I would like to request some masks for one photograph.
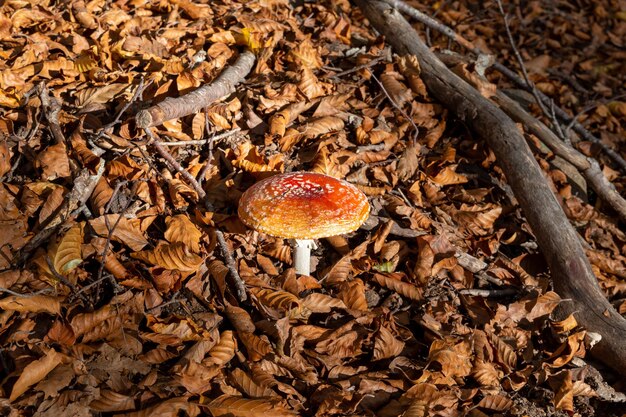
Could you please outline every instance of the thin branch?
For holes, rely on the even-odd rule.
[[[554,114],[554,102],[551,100],[549,109],[545,106],[541,98],[538,94],[538,91],[536,87],[530,79],[523,60],[514,40],[510,28],[508,17],[502,5],[501,0],[496,0],[500,13],[503,19],[506,34],[513,53],[520,69],[527,86],[529,86],[537,104],[545,116],[552,121],[555,130],[561,139],[567,142],[570,142],[564,136],[559,122]]]
[[[213,102],[234,92],[236,85],[245,79],[245,78],[252,69],[256,59],[253,52],[247,50],[242,52],[236,62],[224,70],[214,81],[180,97],[166,99],[162,102],[145,110],[140,111],[136,116],[137,126],[144,129],[159,125],[168,120],[178,118],[195,113],[206,107]]]
[[[167,161],[167,163],[183,176],[190,184],[194,189],[198,195],[199,199],[203,200],[206,196],[206,193],[200,185],[192,175],[176,161],[172,155],[166,150],[160,142],[154,135],[149,128],[144,129],[145,132],[150,139],[150,144],[152,144],[160,155]]]
[[[514,295],[519,294],[519,290],[512,288],[505,288],[503,289],[464,289],[459,291],[460,294],[474,296],[489,298],[507,297]]]
[[[364,69],[367,69],[377,64],[385,59],[385,58],[381,56],[379,57],[373,58],[373,59],[366,63],[362,64],[350,69],[343,71],[340,72],[329,77],[329,78],[333,79],[334,78],[340,78],[346,75],[353,74],[351,73],[357,72]]]
[[[235,261],[226,242],[223,234],[221,230],[217,229],[215,231],[218,242],[222,251],[222,255],[223,255],[226,261],[226,265],[234,282],[237,294],[238,299],[241,301],[246,301],[247,297],[245,285],[238,272],[236,266]]]
[[[181,141],[160,141],[161,146],[194,146],[210,144],[211,140],[215,141],[230,137],[240,132],[242,128],[236,127],[231,130],[215,135],[211,138],[197,140]]]

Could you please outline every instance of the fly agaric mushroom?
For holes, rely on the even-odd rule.
[[[368,217],[370,208],[367,198],[360,190],[348,182],[322,174],[302,172],[296,172],[276,175],[261,181],[249,188],[242,196],[239,203],[238,213],[241,221],[252,229],[277,237],[290,239],[294,249],[294,264],[297,274],[310,275],[310,250],[315,247],[313,239],[335,236],[356,230]]]

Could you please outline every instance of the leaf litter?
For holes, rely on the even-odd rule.
[[[5,2],[0,9],[1,73],[0,213],[1,361],[0,409],[7,415],[225,416],[358,415],[395,416],[498,416],[619,415],[622,383],[608,372],[599,373],[585,357],[595,338],[572,318],[552,315],[562,301],[550,288],[549,275],[529,229],[490,150],[427,95],[416,60],[395,57],[348,2],[225,1],[200,3],[179,0],[171,2],[74,2],[69,10],[48,2]],[[511,23],[534,83],[575,115],[588,102],[597,102],[578,119],[623,150],[626,111],[619,93],[624,84],[623,35],[626,25],[623,7],[606,1],[586,13],[560,1],[561,9],[531,1]],[[249,186],[270,174],[304,169],[348,180],[370,196],[374,225],[343,238],[322,240],[314,254],[314,276],[297,276],[291,267],[290,247],[281,239],[247,230],[236,216],[237,200]],[[622,314],[626,313],[626,238],[617,221],[556,163],[554,156],[538,147],[534,153],[571,220],[577,225],[602,289]],[[169,148],[179,164],[201,182],[213,209],[208,212],[184,177],[155,155],[130,116],[142,108],[212,81],[246,45],[256,52],[257,62],[246,82],[235,94],[200,113],[165,123],[153,131],[166,140],[207,142]],[[510,58],[496,8],[451,3],[423,6],[473,42]],[[227,266],[216,249],[216,229],[224,232],[251,301],[240,304],[230,286]],[[50,113],[36,87],[44,82],[60,108],[56,116],[65,142],[50,134]],[[63,202],[81,190],[88,172],[95,181],[84,201]],[[487,96],[506,82],[496,77],[476,87]],[[242,130],[212,144],[210,137],[236,127]],[[27,244],[50,227],[53,232],[33,249]],[[576,146],[588,155],[599,155],[593,144],[581,142]],[[624,180],[604,165],[616,187],[623,192]],[[445,39],[431,33],[433,44],[446,49]],[[13,261],[28,248],[24,264]],[[472,79],[472,68],[456,67]],[[140,101],[132,96],[141,85]]]

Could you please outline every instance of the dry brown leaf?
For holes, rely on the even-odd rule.
[[[315,313],[326,313],[330,312],[334,308],[347,308],[343,301],[339,299],[331,297],[327,295],[319,293],[313,293],[301,300],[301,306]]]
[[[36,294],[34,295],[28,295],[20,296],[12,295],[0,300],[0,308],[4,310],[23,312],[31,312],[36,313],[45,312],[53,314],[60,314],[61,304],[61,298],[37,294]]]
[[[42,176],[44,180],[51,181],[60,178],[65,178],[71,175],[69,160],[66,146],[62,142],[48,147],[37,155],[36,164],[43,171]]]
[[[229,375],[229,381],[239,389],[243,393],[252,398],[274,397],[278,395],[271,389],[257,384],[247,373],[236,367]]]
[[[275,400],[269,399],[246,399],[242,397],[227,395],[223,395],[206,404],[206,406],[213,416],[245,417],[290,417],[298,414],[286,409]]]
[[[100,396],[89,404],[90,409],[97,412],[110,412],[134,410],[135,408],[135,402],[133,397],[125,395],[109,390],[100,390]]]
[[[118,214],[112,214],[103,216],[88,221],[90,225],[99,236],[108,237],[110,234],[109,230],[114,230],[111,235],[111,239],[118,242],[126,245],[134,251],[139,251],[150,242],[145,237],[141,227],[141,220],[137,218],[131,219],[125,217]]]
[[[502,412],[508,411],[513,405],[513,401],[509,398],[502,395],[486,395],[476,406],[493,411]]]
[[[151,417],[155,416],[164,417],[178,417],[182,411],[183,412],[190,417],[194,417],[200,414],[201,411],[199,406],[185,397],[175,397],[158,403],[158,404],[151,406],[142,410],[121,414],[116,414],[117,417]]]
[[[398,79],[402,77],[398,73],[389,71],[381,75],[380,78],[382,84],[389,95],[396,105],[401,108],[409,101],[412,99],[412,94],[411,90]]]
[[[405,275],[402,273],[374,273],[373,278],[378,284],[395,292],[411,300],[418,301],[423,299],[423,290],[416,286],[407,282],[401,281],[401,279]]]
[[[276,290],[265,288],[256,288],[251,290],[251,291],[263,305],[285,311],[297,308],[301,305],[298,297],[286,291]]]
[[[460,184],[467,183],[468,181],[467,177],[461,174],[456,173],[456,165],[449,165],[444,168],[434,177],[431,180],[435,183],[441,186]]]
[[[367,300],[365,294],[365,286],[362,280],[357,278],[351,281],[345,281],[339,284],[339,289],[338,298],[342,300],[348,308],[357,310],[366,311],[368,310]]]
[[[0,142],[0,177],[3,177],[6,173],[10,171],[11,167],[11,153],[9,149],[8,143],[4,140]]]
[[[226,330],[220,334],[220,338],[218,342],[209,352],[209,358],[203,361],[203,365],[215,365],[222,366],[228,363],[235,356],[235,352],[237,348],[237,342],[232,331]]]
[[[61,363],[63,356],[55,351],[54,349],[50,349],[45,356],[28,364],[21,372],[11,391],[9,398],[11,402],[15,400],[29,389],[28,388],[44,379],[52,370]]]

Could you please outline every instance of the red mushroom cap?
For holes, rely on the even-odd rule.
[[[238,214],[243,223],[252,228],[273,236],[296,239],[315,239],[343,234],[356,230],[368,217],[370,208],[367,198],[359,189],[347,182],[322,174],[302,172],[279,174],[261,181],[249,188],[242,196],[239,203]]]

